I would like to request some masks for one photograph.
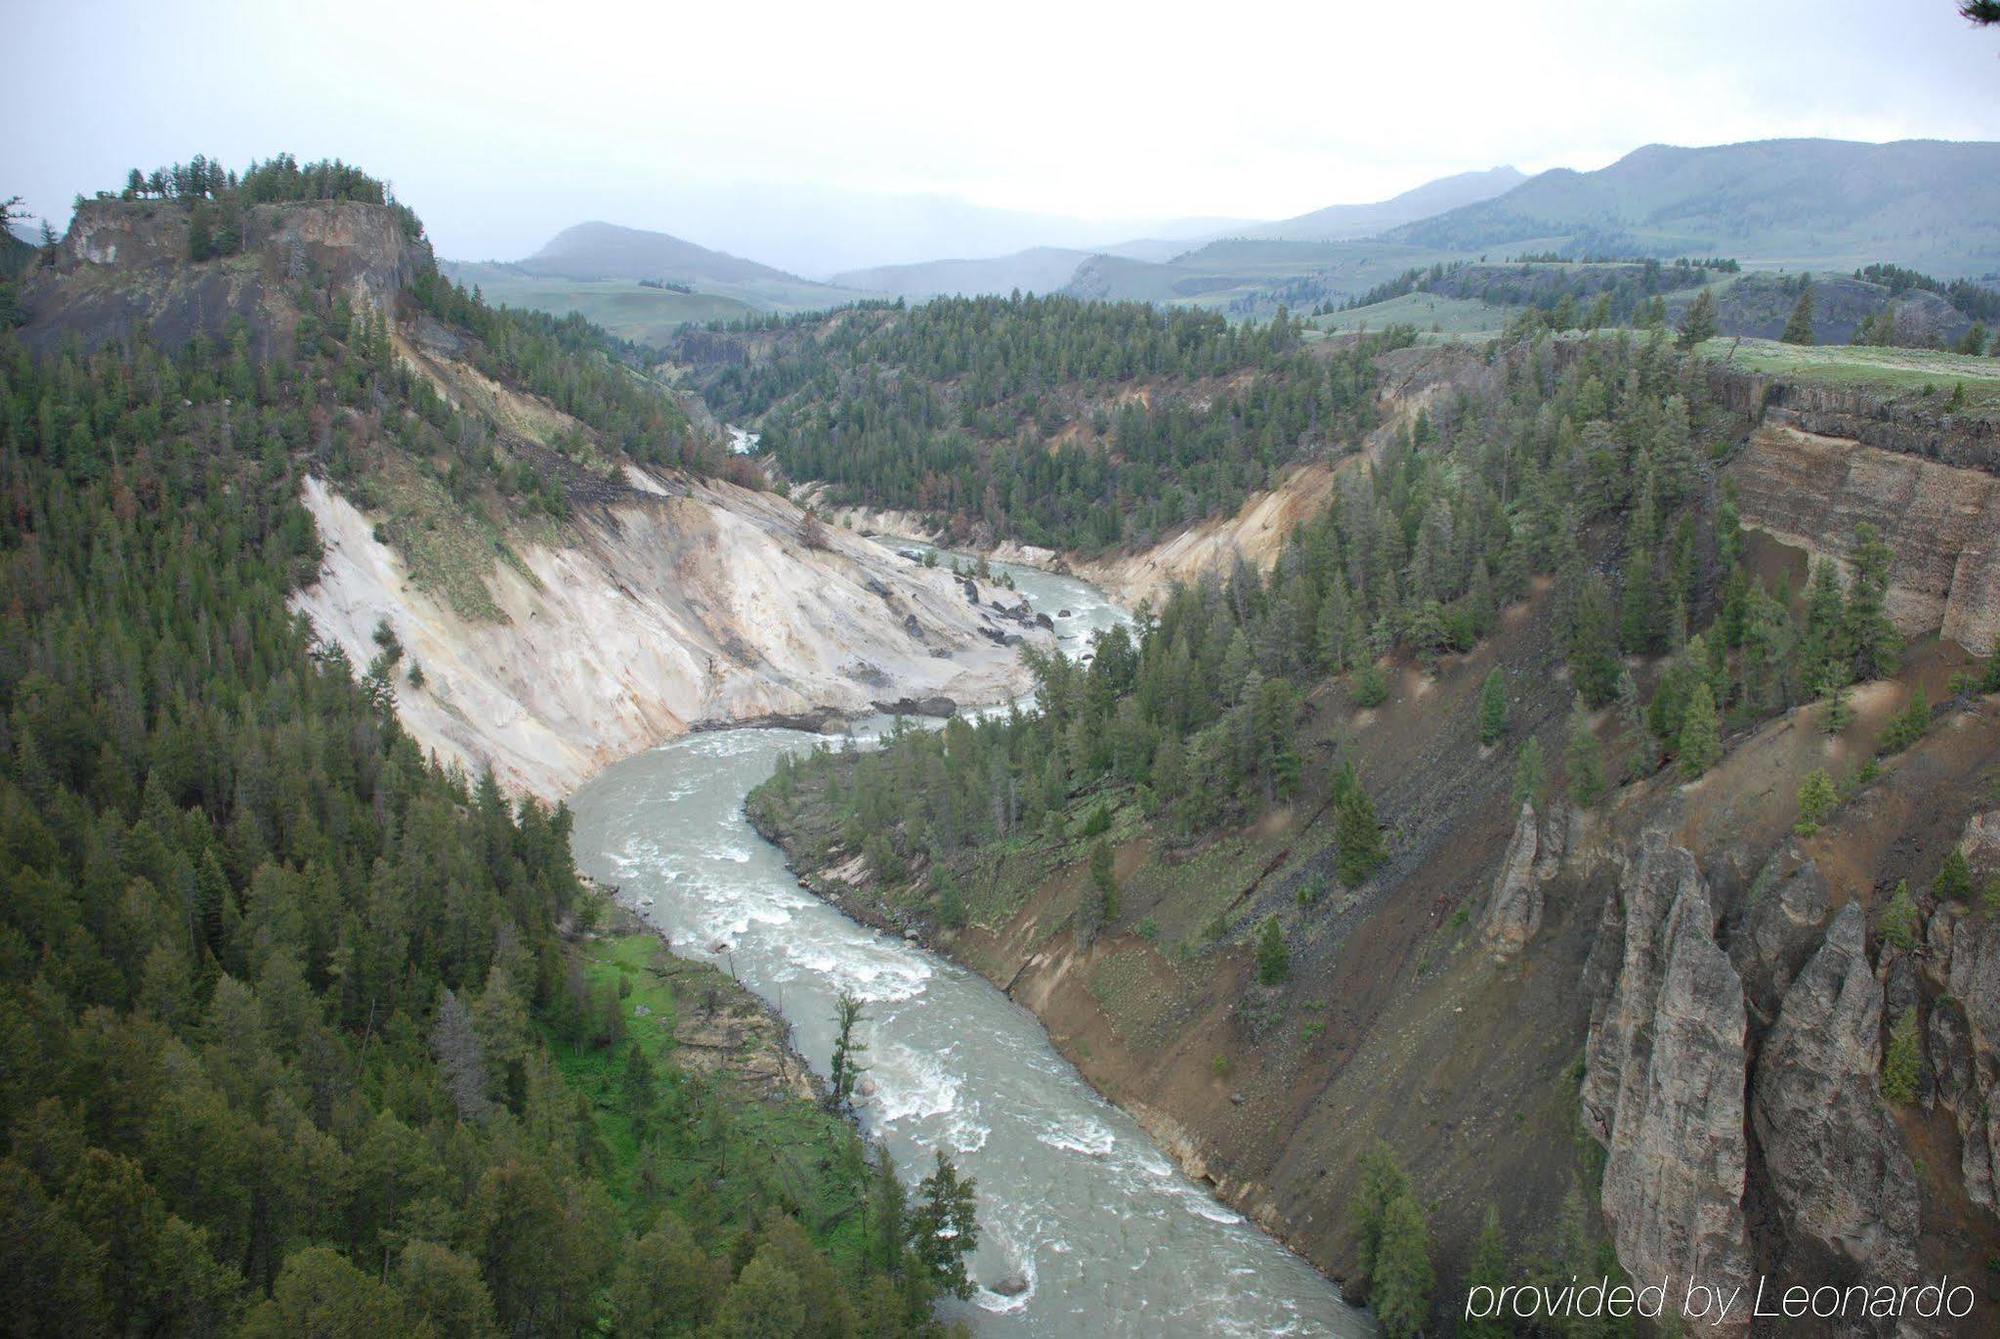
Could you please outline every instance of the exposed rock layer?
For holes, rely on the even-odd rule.
[[[1937,633],[1981,654],[1991,651],[2000,632],[2000,475],[1842,438],[1819,435],[1769,421],[1752,434],[1748,447],[1731,467],[1744,524],[1819,558],[1850,561],[1860,524],[1874,524],[1894,551],[1886,613],[1909,636]],[[1984,462],[1986,451],[1969,446],[1948,456]]]

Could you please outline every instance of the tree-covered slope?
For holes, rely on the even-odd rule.
[[[448,404],[398,359],[389,334],[397,308],[469,347],[495,380],[571,399],[603,451],[676,450],[676,415],[656,392],[633,391],[578,327],[491,312],[420,278],[377,308],[330,284],[261,287],[275,325],[162,347],[114,332],[49,348],[0,332],[0,882],[0,1330],[21,1335],[390,1333],[415,1335],[926,1332],[940,1277],[904,1241],[901,1192],[870,1170],[847,1124],[692,1075],[657,1035],[637,1036],[616,966],[574,944],[601,908],[570,864],[567,815],[437,767],[398,726],[392,700],[414,676],[392,634],[365,668],[320,645],[289,603],[321,558],[300,480],[362,458],[454,458],[471,480],[512,468],[477,411]],[[158,266],[133,300],[156,301],[205,265],[262,286],[261,225],[288,236],[287,209],[338,219],[389,205],[347,197],[330,216],[327,182],[381,189],[351,170],[283,169],[298,190],[274,200],[207,166],[173,172],[160,210],[183,242],[234,209],[241,230]],[[35,292],[29,338],[64,300],[59,275]]]
[[[1372,353],[1409,337],[1395,332],[1344,350],[1303,348],[1298,326],[1282,315],[1264,327],[1233,326],[1214,314],[1053,296],[939,300],[916,308],[876,305],[744,330],[691,332],[672,353],[695,368],[704,395],[720,414],[761,427],[765,444],[794,481],[824,480],[840,501],[930,513],[962,533],[979,526],[988,534],[1056,548],[1094,550],[1151,539],[1194,519],[1227,513],[1302,454],[1356,441],[1375,421]]]

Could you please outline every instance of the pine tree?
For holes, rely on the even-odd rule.
[[[1918,942],[1920,914],[1909,889],[1908,880],[1901,880],[1883,913],[1881,921],[1881,934],[1885,942],[1904,950],[1914,949]]]
[[[1602,746],[1593,727],[1588,713],[1579,698],[1572,708],[1565,761],[1570,799],[1580,808],[1592,808],[1604,794],[1607,787]]]
[[[1390,1202],[1383,1216],[1381,1237],[1369,1292],[1369,1301],[1387,1339],[1420,1339],[1429,1316],[1435,1276],[1430,1257],[1429,1234],[1423,1213],[1413,1196],[1406,1191]]]
[[[1854,575],[1849,589],[1843,629],[1844,646],[1851,657],[1854,677],[1860,681],[1890,677],[1898,668],[1903,640],[1885,613],[1889,571],[1894,555],[1874,525],[1863,522],[1856,530],[1856,545],[1852,558]]]
[[[1114,854],[1108,842],[1101,838],[1092,845],[1089,860],[1089,873],[1092,886],[1098,897],[1101,923],[1108,924],[1115,920],[1118,914],[1118,890],[1115,872]]]
[[[1349,1212],[1356,1238],[1357,1272],[1364,1284],[1374,1278],[1389,1207],[1392,1202],[1409,1194],[1407,1179],[1393,1153],[1385,1143],[1379,1143],[1362,1155],[1360,1162],[1360,1187],[1350,1203]]]
[[[1342,882],[1350,888],[1359,887],[1388,857],[1374,805],[1350,763],[1337,783],[1336,812],[1337,869]]]
[[[1705,677],[1695,684],[1688,697],[1678,738],[1679,765],[1685,777],[1691,781],[1705,774],[1721,757],[1720,720],[1713,693]]]
[[[1493,745],[1506,733],[1508,720],[1508,704],[1505,673],[1496,667],[1485,679],[1481,694],[1479,712],[1479,735],[1482,745]]]
[[[1962,850],[1953,847],[1942,863],[1932,885],[1933,896],[1939,901],[1970,901],[1974,889],[1974,881],[1968,859]]]
[[[1281,926],[1276,915],[1270,915],[1264,921],[1259,934],[1257,952],[1259,983],[1266,986],[1277,986],[1290,978],[1289,952]]]
[[[917,1206],[909,1213],[907,1230],[910,1249],[927,1280],[943,1292],[964,1300],[972,1295],[973,1285],[967,1274],[967,1260],[978,1246],[979,1230],[976,1215],[975,1181],[961,1176],[942,1149],[938,1149],[934,1171],[919,1184]]]
[[[1715,335],[1718,329],[1716,300],[1711,289],[1703,288],[1685,314],[1680,327],[1679,344],[1682,349],[1690,349]]]
[[[856,1058],[868,1049],[866,1043],[853,1035],[862,1018],[864,1010],[863,1001],[845,990],[836,1000],[836,1040],[830,1064],[830,1081],[827,1103],[834,1111],[844,1110],[851,1106],[856,1085],[864,1070]]]
[[[1789,344],[1809,346],[1815,344],[1814,325],[1814,292],[1809,277],[1801,288],[1800,295],[1781,336],[1781,341]]]

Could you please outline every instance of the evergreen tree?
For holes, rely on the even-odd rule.
[[[1691,781],[1705,774],[1721,757],[1720,720],[1713,693],[1707,681],[1703,679],[1695,683],[1688,697],[1678,738],[1679,765],[1685,777]]]
[[[1289,952],[1281,926],[1276,916],[1272,915],[1266,918],[1261,927],[1257,944],[1258,980],[1263,986],[1277,986],[1290,978]]]
[[[857,1082],[864,1071],[857,1058],[868,1046],[853,1034],[863,1017],[864,1003],[851,993],[843,992],[836,1000],[836,1040],[830,1063],[831,1078],[827,1100],[835,1110],[845,1110],[850,1107]]]
[[[1843,628],[1844,645],[1852,660],[1853,677],[1862,681],[1892,676],[1899,664],[1903,640],[1885,614],[1889,570],[1894,555],[1874,525],[1864,522],[1856,529],[1856,545],[1852,559],[1854,574],[1848,595]]]
[[[1797,834],[1810,837],[1839,804],[1839,796],[1832,780],[1825,770],[1816,768],[1809,773],[1799,787],[1797,797],[1800,816],[1795,826]]]
[[[1546,779],[1546,771],[1543,751],[1539,738],[1531,736],[1524,743],[1517,756],[1512,791],[1513,806],[1517,809],[1524,803],[1539,804]]]
[[[1435,1276],[1430,1257],[1428,1228],[1422,1210],[1408,1191],[1391,1200],[1383,1216],[1381,1237],[1369,1290],[1369,1302],[1388,1339],[1419,1339],[1429,1318]]]
[[[1940,902],[1956,901],[1965,902],[1971,899],[1974,888],[1974,881],[1968,859],[1962,850],[1954,847],[1946,856],[1933,882],[1932,895]]]
[[[1118,912],[1118,893],[1113,852],[1108,842],[1101,838],[1093,844],[1089,859],[1089,873],[1092,886],[1099,898],[1099,912],[1103,923],[1108,924],[1116,919]]]
[[[1387,859],[1387,850],[1373,802],[1349,763],[1337,783],[1336,814],[1337,870],[1342,883],[1351,888],[1360,887]]]
[[[1918,1034],[1916,1009],[1908,1008],[1900,1013],[1893,1023],[1883,1055],[1881,1079],[1882,1096],[1889,1101],[1907,1106],[1917,1101],[1921,1071],[1921,1045]]]
[[[1718,327],[1717,306],[1711,289],[1704,287],[1684,314],[1679,333],[1679,344],[1682,349],[1690,349],[1716,335]]]
[[[1909,889],[1907,879],[1899,882],[1881,918],[1882,939],[1893,946],[1907,951],[1915,948],[1919,942],[1920,914]]]
[[[967,1260],[977,1248],[979,1233],[976,1217],[975,1180],[960,1175],[942,1149],[936,1151],[935,1169],[918,1186],[918,1205],[909,1213],[907,1231],[911,1251],[922,1275],[940,1291],[961,1299],[970,1298],[974,1287],[967,1274]]]
[[[1362,1155],[1359,1166],[1360,1182],[1358,1191],[1350,1202],[1349,1214],[1356,1238],[1357,1274],[1365,1285],[1374,1279],[1390,1204],[1409,1195],[1408,1181],[1392,1151],[1382,1142]]]
[[[1789,344],[1809,346],[1815,344],[1814,325],[1814,293],[1809,277],[1801,287],[1800,294],[1781,336],[1781,341]]]
[[[1607,787],[1602,746],[1593,727],[1588,713],[1579,698],[1574,704],[1571,713],[1565,759],[1565,767],[1570,798],[1580,808],[1592,808],[1603,796]]]

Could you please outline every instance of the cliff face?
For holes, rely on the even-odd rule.
[[[1856,388],[1791,381],[1718,367],[1710,369],[1711,388],[1722,402],[1754,423],[1747,447],[1727,470],[1739,493],[1742,522],[1818,559],[1850,560],[1859,524],[1875,524],[1895,550],[1887,612],[1906,635],[1939,634],[1980,655],[1991,651],[2000,632],[2000,415],[1956,412]]]
[[[1743,523],[1813,556],[1847,563],[1854,549],[1859,525],[1875,524],[1893,549],[1887,614],[1907,636],[1936,633],[1980,654],[1990,652],[2000,631],[2000,472],[1946,464],[1917,455],[1810,432],[1782,423],[1766,423],[1754,432],[1746,449],[1728,470],[1738,490]],[[1949,453],[1961,457],[1978,454],[1968,450]]]
[[[73,337],[87,347],[142,335],[161,349],[175,349],[197,335],[221,339],[240,320],[261,353],[289,340],[297,318],[285,295],[302,286],[343,295],[351,302],[387,310],[395,294],[433,261],[428,242],[407,235],[395,210],[347,200],[251,205],[242,210],[243,247],[237,255],[190,264],[188,210],[162,201],[92,200],[77,208],[55,266],[31,272],[22,285],[21,298],[30,319],[21,334],[36,350],[58,347]]]

